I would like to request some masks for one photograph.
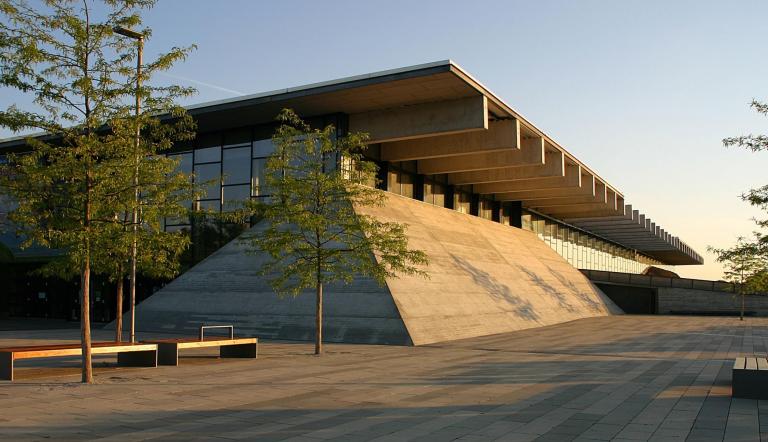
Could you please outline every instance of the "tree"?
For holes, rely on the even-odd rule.
[[[768,151],[768,135],[757,135],[751,134],[742,136],[725,138],[722,143],[727,147],[741,147],[755,152]],[[740,197],[744,200],[763,211],[768,212],[768,186],[767,184],[757,188],[751,189]],[[768,115],[768,104],[753,100],[750,106],[762,115]],[[755,240],[764,246],[768,246],[768,235],[762,232],[757,232],[755,236]],[[768,213],[765,219],[756,219],[755,222],[760,229],[768,228]]]
[[[745,294],[768,290],[766,274],[768,273],[768,252],[759,240],[748,240],[743,237],[739,237],[735,246],[728,249],[719,249],[708,247],[709,251],[717,255],[717,261],[725,266],[724,279],[734,284],[741,301],[740,318],[743,321],[745,305]]]
[[[337,139],[335,129],[331,124],[322,129],[313,129],[290,110],[283,110],[277,118],[281,123],[273,138],[276,150],[266,164],[266,183],[271,195],[270,201],[248,205],[268,225],[262,233],[243,236],[242,240],[253,253],[267,253],[272,259],[260,269],[260,274],[270,277],[270,285],[278,294],[296,296],[313,287],[316,295],[315,354],[322,354],[323,287],[332,282],[351,283],[356,276],[366,275],[383,284],[386,278],[403,274],[428,275],[420,267],[427,264],[427,256],[423,251],[409,249],[404,224],[381,222],[370,216],[357,213],[354,207],[383,205],[386,197],[383,192],[367,185],[375,180],[375,164],[363,160],[362,154],[367,136],[355,133]]]
[[[154,0],[102,0],[98,6],[93,0],[49,0],[33,8],[24,0],[0,0],[0,86],[17,89],[34,97],[35,110],[23,110],[13,105],[0,112],[0,124],[15,131],[33,129],[44,130],[48,136],[26,140],[31,151],[21,155],[11,155],[0,171],[0,187],[19,203],[9,216],[19,233],[25,236],[27,245],[36,244],[64,251],[64,257],[56,264],[62,272],[77,272],[80,276],[80,305],[83,382],[92,383],[90,321],[90,279],[93,268],[102,270],[105,257],[116,252],[120,244],[111,240],[118,230],[120,214],[138,204],[131,197],[138,188],[132,179],[133,161],[137,152],[132,128],[148,125],[156,128],[157,139],[139,144],[147,148],[139,153],[146,163],[166,172],[171,164],[156,152],[171,145],[173,137],[189,137],[190,118],[172,103],[179,97],[191,94],[194,90],[175,86],[153,86],[147,81],[153,73],[167,69],[177,61],[184,59],[192,48],[175,48],[144,65],[142,77],[144,85],[138,92],[135,87],[133,45],[113,32],[115,26],[134,28],[141,25],[140,11],[153,7]],[[129,103],[137,92],[144,99],[146,112],[132,120]],[[146,200],[138,203],[150,213],[177,212],[179,208],[146,205]],[[173,194],[178,188],[162,189],[160,179],[149,181],[159,195]],[[170,117],[170,124],[163,124],[148,116],[163,111]],[[156,219],[144,217],[143,230],[153,229]],[[140,184],[140,191],[150,199],[153,191]],[[169,183],[182,180],[161,174]],[[148,39],[152,31],[143,28],[142,33]]]
[[[172,141],[192,138],[194,125],[186,114],[173,123],[163,122],[144,112],[138,120],[143,132],[138,149],[138,163],[136,169],[125,167],[120,171],[124,176],[114,181],[124,183],[133,181],[132,172],[137,169],[139,173],[134,182],[140,190],[138,201],[132,194],[124,192],[120,205],[114,207],[114,222],[108,233],[101,237],[106,243],[97,249],[99,273],[106,275],[116,286],[116,301],[117,309],[115,341],[122,341],[123,280],[129,275],[129,262],[133,256],[133,243],[141,245],[135,249],[138,273],[155,278],[169,278],[178,274],[180,257],[190,244],[190,237],[182,232],[165,232],[163,221],[168,218],[189,217],[190,202],[200,194],[200,187],[193,184],[190,176],[178,171],[179,162],[161,154],[172,146]],[[125,141],[133,137],[132,127],[135,123],[130,117],[112,122],[111,132]],[[140,227],[134,236],[132,213],[134,206],[139,216],[137,220]],[[133,297],[129,308],[135,309]]]
[[[762,230],[768,227],[768,217],[763,219],[754,219],[759,230],[753,233],[754,238],[748,239],[740,237],[732,248],[724,249],[708,248],[717,255],[717,261],[726,265],[725,278],[730,281],[737,282],[742,300],[741,317],[743,317],[745,291],[753,292],[762,291],[768,291],[768,236]],[[755,152],[768,151],[768,136],[751,134],[741,136],[725,138],[722,143],[727,147],[741,147]],[[768,211],[768,184],[751,190],[740,196],[744,201],[764,211]],[[760,114],[768,115],[768,104],[753,100],[750,106]]]

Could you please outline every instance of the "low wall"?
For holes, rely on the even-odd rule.
[[[738,314],[741,307],[741,301],[740,296],[729,292],[710,291],[675,288],[657,288],[658,314],[688,313],[704,313],[714,314],[721,313]],[[745,312],[750,315],[759,316],[768,316],[768,295],[745,295]]]

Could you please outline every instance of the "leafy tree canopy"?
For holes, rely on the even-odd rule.
[[[357,132],[339,138],[332,124],[320,129],[312,128],[290,110],[283,110],[277,119],[282,123],[274,135],[275,153],[268,159],[266,181],[271,196],[268,202],[251,203],[249,208],[265,221],[267,227],[242,238],[254,253],[266,253],[271,259],[259,271],[269,278],[273,289],[280,294],[298,295],[306,289],[315,288],[317,294],[316,353],[322,353],[322,291],[325,284],[336,282],[351,283],[355,277],[368,276],[383,284],[386,279],[402,274],[426,276],[427,256],[423,251],[409,249],[404,224],[381,221],[371,216],[359,213],[355,208],[384,205],[386,194],[369,185],[375,183],[376,165],[363,159],[362,153],[368,136]]]

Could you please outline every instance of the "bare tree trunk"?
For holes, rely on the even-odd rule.
[[[316,302],[316,331],[315,350],[315,354],[318,355],[322,354],[323,350],[322,340],[322,336],[323,294],[323,287],[322,282],[318,279],[317,285]]]
[[[117,282],[116,295],[116,331],[115,342],[122,342],[123,314],[123,307],[124,299],[123,301],[124,283],[123,278],[119,277]],[[122,266],[121,266],[119,274],[122,275]]]
[[[81,285],[80,308],[81,334],[82,360],[82,382],[89,384],[93,382],[91,351],[90,309],[90,265],[88,253],[86,254],[83,270],[81,274]]]

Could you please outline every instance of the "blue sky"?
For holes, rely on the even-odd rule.
[[[174,45],[198,44],[198,49],[188,61],[169,72],[175,82],[198,87],[199,93],[190,103],[230,97],[444,59],[452,59],[626,195],[626,200],[706,256],[707,266],[676,267],[684,277],[720,278],[720,269],[706,251],[706,245],[725,246],[754,229],[750,218],[760,214],[738,199],[740,192],[768,183],[768,153],[756,154],[722,147],[722,138],[745,133],[768,133],[768,123],[747,107],[752,98],[768,99],[768,59],[765,47],[768,35],[768,2],[650,1],[341,1],[164,0],[144,18],[155,34],[147,44],[148,57]],[[7,100],[24,105],[25,99],[2,90],[2,106]]]

